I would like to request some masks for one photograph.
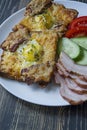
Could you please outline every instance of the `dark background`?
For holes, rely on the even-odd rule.
[[[28,103],[19,99],[7,92],[4,88],[0,86],[0,130],[87,130],[87,103],[85,103],[81,105],[76,106],[58,107],[45,107]],[[28,0],[0,0],[0,24],[8,17],[15,12],[20,9],[26,6],[26,4],[30,1]],[[87,0],[77,0],[79,1],[87,3]]]

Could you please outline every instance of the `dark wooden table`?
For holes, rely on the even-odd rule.
[[[87,130],[87,103],[85,103],[82,105],[75,106],[57,107],[47,107],[31,104],[19,99],[7,92],[4,88],[0,86],[0,130]],[[8,17],[15,12],[20,9],[26,6],[26,4],[30,1],[28,0],[0,0],[0,24]],[[87,3],[87,0],[77,0],[79,1]]]

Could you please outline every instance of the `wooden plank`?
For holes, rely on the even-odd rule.
[[[0,130],[87,130],[87,103],[85,103],[82,105],[75,106],[59,107],[45,107],[28,103],[19,99],[12,95],[7,92],[4,88],[0,86]],[[9,16],[26,5],[28,2],[28,0],[0,0],[0,24]],[[86,3],[87,3],[87,1],[85,0],[79,0]]]

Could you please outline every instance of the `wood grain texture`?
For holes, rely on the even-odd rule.
[[[4,88],[0,86],[0,130],[87,130],[87,103],[85,103],[81,105],[76,106],[58,107],[45,107],[37,105],[31,104],[19,99],[7,92]],[[0,24],[8,17],[15,12],[20,9],[24,7],[30,1],[28,0],[0,0]],[[87,3],[87,0],[79,0],[79,1]]]

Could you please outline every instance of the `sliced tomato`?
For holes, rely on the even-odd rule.
[[[78,28],[70,29],[66,32],[65,37],[72,38],[72,37],[83,36],[87,36],[87,27],[76,27]]]
[[[79,17],[73,20],[70,25],[69,28],[70,29],[72,29],[76,27],[85,27],[83,26],[87,27],[87,16],[83,16]]]

